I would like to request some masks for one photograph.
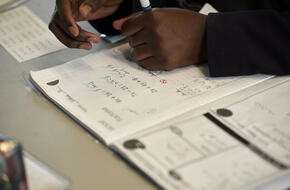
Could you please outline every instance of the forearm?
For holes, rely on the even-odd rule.
[[[208,58],[210,73],[211,76],[222,76],[245,75],[260,73],[282,75],[290,74],[290,40],[289,36],[290,32],[290,12],[281,13],[269,10],[264,10],[262,11],[253,11],[230,13],[226,13],[210,14],[207,19],[207,38]]]

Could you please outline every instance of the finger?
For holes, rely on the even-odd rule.
[[[137,61],[137,62],[153,56],[151,49],[147,44],[143,44],[143,45],[138,46],[134,48],[133,49],[132,53],[131,54],[131,58],[132,56],[133,60]]]
[[[61,18],[58,12],[54,15],[53,19],[54,21],[58,26],[59,27],[64,31],[62,32],[68,33],[66,34],[72,37],[72,38],[76,38],[79,34],[79,28],[76,24],[78,31],[78,35],[76,36],[73,34],[72,33],[69,27],[66,26],[68,25],[64,22],[66,22],[64,18]]]
[[[98,43],[100,40],[99,36],[93,33],[87,31],[80,28],[79,27],[80,32],[78,37],[76,38],[79,40],[88,42],[93,43]]]
[[[145,59],[142,59],[144,60],[137,62],[144,68],[150,70],[162,70],[161,66],[158,61],[155,57],[149,57]]]
[[[117,30],[121,30],[124,23],[131,18],[135,17],[133,16],[135,15],[130,15],[130,16],[122,18],[123,19],[115,20],[113,23],[113,27]]]
[[[64,22],[65,26],[70,33],[71,35],[76,36],[79,34],[79,31],[77,26],[76,23],[75,19],[73,17],[71,4],[70,0],[57,0],[57,7],[58,11],[57,12],[59,16]]]
[[[62,30],[62,31],[66,33],[72,38],[77,41],[88,42],[97,43],[99,41],[99,37],[97,35],[86,31],[79,27],[81,26],[77,25],[79,33],[78,36],[75,36],[71,35],[71,34],[67,27],[65,27],[64,21],[60,19],[58,15],[55,15],[54,19],[53,19],[56,23]]]
[[[91,44],[87,42],[83,42],[77,41],[73,39],[63,31],[62,30],[55,22],[51,22],[49,25],[49,28],[57,38],[57,39],[65,45],[70,48],[78,48],[82,49],[89,50],[92,48]]]
[[[143,29],[144,25],[143,14],[137,13],[132,15],[131,15],[127,17],[117,20],[113,22],[113,27],[118,30],[121,30],[123,34],[127,35],[128,36],[132,35],[139,31]]]
[[[140,45],[145,43],[147,34],[145,31],[146,30],[142,30],[129,37],[129,45],[133,48]]]
[[[80,12],[84,18],[85,17],[90,13],[93,12],[101,7],[105,1],[106,0],[86,0],[81,4],[80,8]]]

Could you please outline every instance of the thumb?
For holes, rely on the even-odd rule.
[[[127,20],[131,19],[134,15],[130,15],[132,16],[125,17],[121,19],[117,20],[114,21],[113,24],[114,29],[119,30],[121,30],[123,25]]]

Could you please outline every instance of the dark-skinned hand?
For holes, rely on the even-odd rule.
[[[113,25],[115,29],[121,30],[123,34],[127,35],[129,38],[129,43],[132,48],[132,52],[131,55],[133,59],[146,69],[151,70],[172,70],[181,67],[202,62],[207,60],[206,37],[206,16],[201,14],[186,10],[174,8],[162,8],[158,9],[155,9],[141,13],[138,13],[122,19],[114,21]]]
[[[68,47],[73,48],[79,48],[87,50],[90,50],[92,47],[91,43],[96,43],[99,41],[99,37],[95,34],[84,30],[76,23],[79,21],[85,21],[97,19],[105,17],[115,12],[119,7],[123,0],[56,0],[56,8],[50,23],[49,28],[60,41]]]

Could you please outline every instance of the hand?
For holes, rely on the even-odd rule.
[[[87,50],[90,50],[92,47],[91,43],[96,43],[99,41],[99,37],[95,34],[84,30],[75,22],[84,21],[97,19],[102,18],[109,15],[113,13],[118,9],[120,5],[123,0],[56,0],[56,8],[54,14],[50,23],[49,28],[60,41],[68,47],[73,48],[79,48]]]
[[[132,48],[132,58],[145,68],[149,70],[172,70],[176,68],[198,63],[202,62],[207,60],[206,39],[206,16],[201,14],[182,9],[164,8],[156,9],[142,13],[138,13],[125,18],[113,22],[114,28],[122,31],[125,35],[129,36],[129,43]]]

